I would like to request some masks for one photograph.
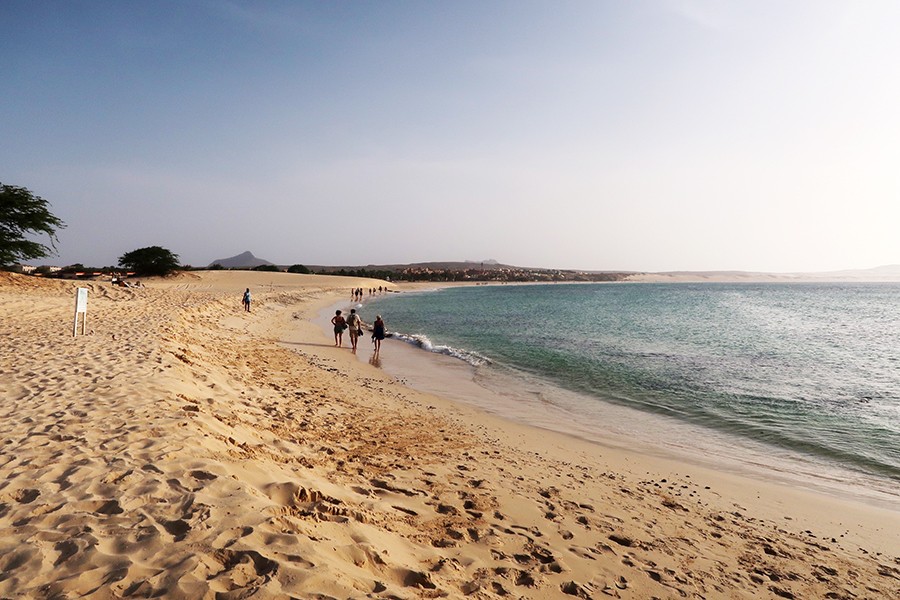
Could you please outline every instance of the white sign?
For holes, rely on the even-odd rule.
[[[83,314],[82,325],[82,335],[85,335],[86,331],[87,311],[88,288],[77,288],[76,295],[76,300],[75,317],[73,329],[73,337],[77,336],[78,326],[78,320],[79,314]]]
[[[88,288],[77,288],[76,305],[76,313],[86,313],[87,311]]]

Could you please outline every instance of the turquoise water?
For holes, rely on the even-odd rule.
[[[389,331],[423,349],[455,356],[485,370],[499,370],[542,381],[580,394],[585,419],[598,417],[604,404],[613,403],[669,417],[700,427],[809,457],[889,481],[900,482],[900,284],[600,284],[461,287],[428,292],[396,294],[375,300],[371,309],[384,315]]]

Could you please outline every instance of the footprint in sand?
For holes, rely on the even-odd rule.
[[[40,495],[40,491],[36,489],[24,489],[16,491],[13,495],[13,499],[17,502],[24,504],[28,504],[32,502]]]

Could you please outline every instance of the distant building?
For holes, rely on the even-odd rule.
[[[46,275],[58,273],[62,270],[62,267],[45,265],[37,267],[29,265],[20,265],[15,265],[10,269],[14,272],[31,275]]]

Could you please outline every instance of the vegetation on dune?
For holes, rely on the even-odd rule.
[[[65,227],[63,222],[50,212],[48,202],[43,198],[34,194],[26,188],[0,183],[0,265],[8,266],[21,261],[47,257],[56,253],[56,231]],[[27,239],[26,235],[45,234],[50,238],[50,246]]]
[[[159,276],[169,274],[176,270],[180,267],[177,255],[166,249],[159,246],[152,246],[134,250],[123,254],[119,259],[119,265],[133,271],[139,275]]]

